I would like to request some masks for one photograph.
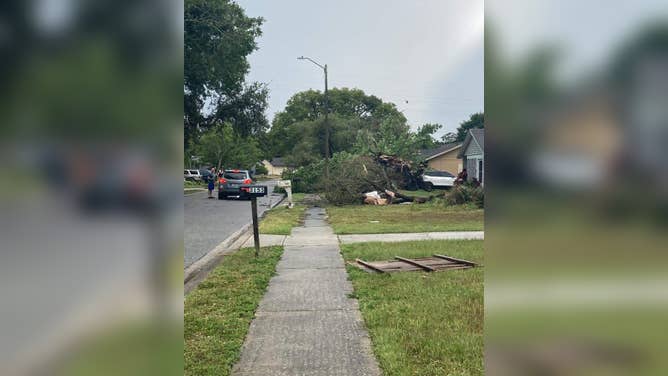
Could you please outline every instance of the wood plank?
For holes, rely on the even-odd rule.
[[[395,255],[395,259],[402,261],[421,268],[427,271],[431,272],[435,271],[435,269],[427,265],[421,263],[414,260],[401,257]]]
[[[380,273],[385,273],[385,270],[382,269],[375,266],[360,259],[356,259],[356,262],[368,268]]]
[[[450,261],[457,263],[464,264],[472,266],[476,266],[479,265],[475,263],[467,260],[458,259],[453,257],[441,255],[439,254],[435,254],[432,256],[442,259]]]

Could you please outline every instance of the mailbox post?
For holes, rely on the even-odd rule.
[[[255,185],[247,185],[241,187],[241,191],[246,193],[247,197],[250,197],[251,203],[252,215],[252,219],[254,238],[255,256],[258,257],[259,255],[260,244],[259,235],[259,230],[257,210],[257,197],[262,197],[267,195],[267,186]]]
[[[291,185],[291,181],[289,180],[279,180],[277,186],[280,187],[284,188],[287,194],[287,195],[289,206],[287,207],[292,208],[293,206],[292,196]]]

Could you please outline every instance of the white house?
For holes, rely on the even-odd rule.
[[[458,155],[463,160],[463,164],[467,171],[469,182],[474,178],[478,180],[482,186],[484,179],[484,129],[479,128],[469,130]]]

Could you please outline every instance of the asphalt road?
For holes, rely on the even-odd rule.
[[[226,200],[208,199],[205,191],[184,196],[184,269],[203,256],[244,225],[252,221],[250,201],[233,199]],[[269,195],[258,199],[258,216],[269,208],[270,203],[277,203],[284,195],[270,193]],[[277,181],[265,181],[257,184],[268,185],[268,192],[272,192]],[[214,191],[214,197],[218,192]]]

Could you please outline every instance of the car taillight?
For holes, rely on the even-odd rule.
[[[243,184],[251,184],[252,182],[252,180],[250,179],[245,179],[243,182]]]
[[[224,184],[228,182],[227,181],[225,178],[221,178],[219,181],[220,184]]]

